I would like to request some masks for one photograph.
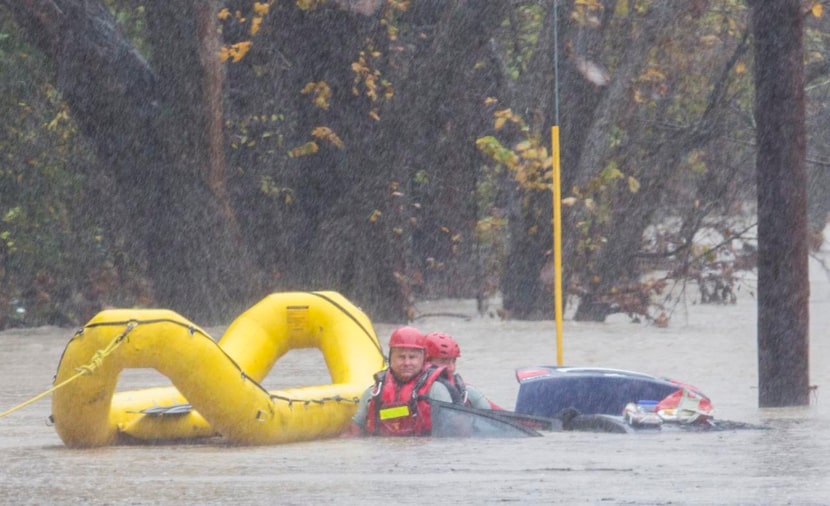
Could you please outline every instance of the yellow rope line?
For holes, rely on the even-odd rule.
[[[0,413],[0,419],[31,404],[38,401],[57,390],[67,385],[81,376],[90,375],[102,365],[103,359],[112,353],[124,340],[128,333],[139,324],[135,320],[128,323],[124,332],[117,336],[104,348],[95,353],[89,364],[82,365],[76,369],[78,371],[75,375],[56,385],[42,393],[4,412]]]

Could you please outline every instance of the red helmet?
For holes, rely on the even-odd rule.
[[[390,348],[407,348],[424,350],[424,335],[417,329],[413,327],[405,326],[396,329],[391,335],[388,346]]]
[[[426,358],[457,358],[461,355],[459,346],[455,340],[450,336],[446,334],[438,332],[433,332],[426,335],[424,339],[425,342]]]

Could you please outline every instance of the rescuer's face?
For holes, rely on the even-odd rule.
[[[436,365],[445,367],[447,371],[451,374],[455,374],[456,368],[456,358],[440,357],[434,357],[430,359],[430,362]]]
[[[402,382],[407,382],[413,378],[423,369],[424,361],[424,351],[410,348],[391,348],[390,353],[390,369],[397,379]]]

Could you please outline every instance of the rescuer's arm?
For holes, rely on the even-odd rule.
[[[448,403],[452,403],[452,397],[449,391],[446,386],[437,381],[432,384],[429,390],[427,396],[431,400],[441,401]]]
[[[481,409],[494,409],[493,403],[487,399],[481,391],[476,388],[466,384],[467,398],[472,408]]]
[[[357,410],[351,421],[349,426],[341,435],[341,437],[355,437],[365,435],[365,430],[368,411],[368,404],[372,394],[373,386],[364,391],[358,404]]]

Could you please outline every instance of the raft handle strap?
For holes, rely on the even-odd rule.
[[[271,400],[277,400],[287,402],[290,408],[295,403],[303,403],[304,407],[312,403],[320,405],[333,401],[338,403],[343,402],[348,402],[357,404],[361,401],[357,396],[350,399],[338,395],[331,397],[326,397],[318,399],[296,399],[278,395],[270,395]]]

